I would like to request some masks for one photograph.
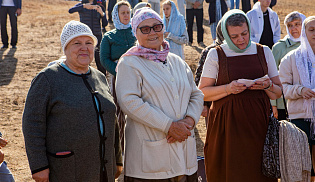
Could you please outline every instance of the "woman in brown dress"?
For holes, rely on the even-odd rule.
[[[206,141],[204,150],[207,180],[209,182],[247,182],[251,181],[260,182],[272,182],[278,180],[265,177],[261,171],[263,145],[266,135],[270,112],[270,103],[269,99],[275,99],[281,97],[281,85],[273,56],[270,49],[266,46],[256,44],[250,40],[250,24],[245,14],[239,10],[231,10],[225,14],[222,20],[222,30],[225,41],[223,44],[209,51],[204,67],[199,87],[204,94],[204,101],[213,101],[210,112]],[[262,79],[248,83],[242,82],[238,79],[247,79],[254,80],[258,78]]]

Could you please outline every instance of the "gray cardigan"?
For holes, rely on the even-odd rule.
[[[98,92],[96,95],[98,97],[101,108],[101,113],[105,126],[105,156],[102,161],[100,157],[100,148],[101,140],[98,123],[98,117],[94,103],[94,98],[84,82],[81,76],[73,74],[62,68],[59,64],[55,64],[41,71],[33,80],[28,94],[26,100],[22,124],[25,141],[26,150],[29,161],[30,168],[33,174],[42,170],[49,168],[50,172],[50,181],[75,182],[73,181],[95,182],[100,181],[101,167],[101,161],[105,162],[107,173],[108,181],[114,181],[114,175],[116,171],[116,165],[122,165],[121,149],[119,143],[119,133],[117,124],[115,114],[115,107],[113,99],[109,92],[105,76],[100,72],[91,67],[91,73],[86,75],[88,83],[92,89]],[[63,152],[70,151],[70,154],[63,156],[56,155],[57,152]]]

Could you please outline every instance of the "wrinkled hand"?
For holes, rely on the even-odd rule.
[[[35,181],[36,182],[49,182],[49,169],[45,169],[45,170],[38,172],[32,175],[32,177]]]
[[[253,85],[248,89],[255,90],[263,90],[268,87],[269,87],[269,85],[273,83],[271,82],[270,78],[267,78],[263,81],[256,81],[254,85]]]
[[[4,154],[2,150],[0,150],[0,165],[4,160]]]
[[[186,116],[187,117],[183,119],[176,122],[173,122],[169,130],[168,136],[166,137],[168,142],[169,143],[173,143],[177,141],[180,142],[185,141],[191,134],[190,130],[191,130],[194,128],[195,122],[192,117]],[[172,126],[173,124],[174,123],[175,123],[174,126]],[[174,129],[176,130],[173,131],[173,129]],[[171,131],[172,133],[169,132]],[[181,132],[180,130],[181,128]],[[177,125],[178,124],[180,125]],[[171,129],[172,128],[172,131]]]
[[[7,145],[8,141],[2,138],[0,138],[0,150],[3,146],[4,147]]]
[[[301,94],[304,99],[310,99],[314,97],[315,97],[315,92],[310,89],[311,88],[303,87],[301,91]]]
[[[233,81],[229,84],[226,86],[226,90],[230,95],[230,93],[233,94],[238,94],[242,92],[247,88],[246,85],[242,84],[243,83],[238,83],[238,82],[234,80],[235,81]]]
[[[200,5],[201,3],[198,1],[196,1],[193,6],[194,9],[197,9]]]
[[[205,106],[204,107],[202,111],[201,116],[206,117],[207,117],[209,111],[209,107]]]
[[[123,166],[117,166],[116,165],[117,169],[115,176],[115,180],[116,179],[120,176],[121,172],[122,174]]]
[[[275,118],[278,119],[278,113],[277,106],[272,106],[272,111]]]
[[[170,32],[164,32],[164,37],[167,38]]]
[[[15,13],[16,13],[17,16],[20,16],[22,14],[22,10],[19,8],[18,8]]]
[[[168,132],[168,136],[167,137],[168,143],[172,143],[177,141],[180,142],[184,141],[191,135],[189,127],[190,129],[192,126],[184,122],[181,121],[183,120],[178,120],[180,121],[172,122],[172,123]]]

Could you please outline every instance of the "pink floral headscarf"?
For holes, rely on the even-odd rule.
[[[167,41],[163,40],[162,46],[163,50],[160,51],[148,48],[146,48],[142,46],[137,42],[136,46],[135,46],[131,48],[124,54],[120,57],[136,55],[137,56],[157,62],[161,62],[165,63],[166,62],[166,58],[169,52],[169,45]],[[135,36],[138,26],[144,20],[153,18],[156,19],[162,23],[163,22],[161,18],[155,11],[150,8],[145,7],[136,11],[131,21],[132,31]],[[116,68],[116,72],[119,64],[119,61]],[[163,26],[163,30],[164,32],[164,28]]]
[[[155,11],[148,7],[145,7],[138,9],[135,13],[131,21],[132,31],[135,37],[136,35],[136,31],[138,27],[141,22],[147,19],[151,19],[152,18],[156,19],[162,23],[163,21],[161,17]],[[164,28],[163,26],[163,30],[164,32]]]

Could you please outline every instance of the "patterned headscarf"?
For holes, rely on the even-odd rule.
[[[240,10],[236,9],[234,9],[225,13],[225,14],[222,18],[222,22],[221,27],[224,38],[226,43],[228,44],[229,48],[237,53],[242,53],[244,52],[250,47],[251,43],[251,33],[250,22],[248,18],[244,12]],[[248,27],[249,35],[249,40],[248,44],[246,48],[241,50],[234,44],[230,38],[228,33],[226,24],[227,20],[230,16],[234,15],[236,14],[240,14],[244,16],[246,18]]]
[[[133,47],[129,49],[126,53],[121,56],[121,58],[127,56],[137,56],[142,57],[146,59],[151,60],[155,62],[159,62],[166,63],[166,59],[169,52],[169,45],[167,41],[163,40],[162,45],[161,45],[163,49],[161,51],[148,48],[142,46],[137,42],[136,46]],[[150,8],[144,8],[137,10],[131,22],[133,34],[136,35],[136,31],[139,24],[144,20],[153,18],[159,20],[162,24],[162,20],[161,18],[155,11]],[[118,61],[118,63],[116,67],[117,72],[117,68],[120,63],[120,61]]]
[[[141,8],[136,11],[131,21],[132,31],[135,37],[136,35],[136,31],[137,29],[139,24],[143,21],[147,19],[151,19],[152,18],[156,19],[162,23],[163,21],[160,16],[155,11],[148,7],[143,7],[145,8]],[[164,26],[163,28],[163,33],[164,31]]]
[[[296,64],[300,78],[301,82],[301,85],[307,88],[314,89],[315,89],[315,68],[312,66],[315,65],[315,57],[314,52],[311,47],[306,35],[305,24],[305,20],[302,25],[301,36],[301,44],[297,49],[295,52],[295,56]],[[315,100],[309,99],[304,99],[303,107],[306,108],[306,112],[310,117],[311,115],[311,138],[315,140]],[[311,21],[315,21],[315,16],[307,18],[307,19],[311,19]]]
[[[118,7],[118,3],[116,3],[113,9],[112,14],[112,18],[115,28],[119,30],[123,29],[127,29],[130,28],[131,25],[130,22],[126,25],[120,22],[118,10],[119,9]]]

